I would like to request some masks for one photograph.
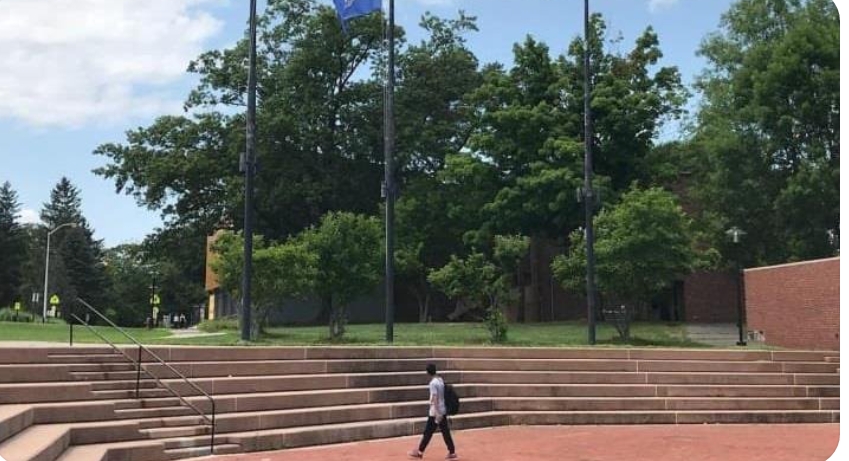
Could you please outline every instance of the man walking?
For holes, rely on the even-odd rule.
[[[443,380],[437,373],[435,364],[428,364],[426,370],[431,379],[429,386],[430,399],[429,404],[429,414],[423,436],[418,448],[408,453],[411,458],[421,459],[437,427],[441,430],[442,435],[449,452],[445,459],[457,459],[458,457],[455,452],[455,447],[451,435],[449,422],[447,416],[445,401],[445,385]]]

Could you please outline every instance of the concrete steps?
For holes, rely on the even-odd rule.
[[[177,406],[181,405],[180,399],[176,397],[167,397],[165,398],[145,398],[136,400],[132,399],[121,400],[114,402],[114,408],[117,410],[136,409],[147,408],[157,408]]]
[[[124,390],[135,389],[136,384],[136,380],[111,380],[107,381],[90,381],[93,391],[110,390]],[[140,388],[155,388],[159,386],[156,381],[150,378],[145,377],[143,374],[139,382]]]
[[[27,405],[0,405],[0,443],[10,438],[33,424],[33,414],[31,406]]]
[[[26,429],[0,444],[0,456],[7,461],[53,461],[70,445],[69,427],[65,425],[37,425]]]
[[[170,426],[145,429],[141,429],[140,433],[148,438],[153,439],[188,437],[211,434],[211,426],[191,425],[189,426]]]
[[[121,354],[113,351],[109,353],[66,353],[48,354],[51,363],[67,363],[71,364],[92,363],[104,364],[105,363],[116,363],[127,364],[127,359]]]
[[[511,412],[574,412],[614,412],[643,411],[667,412],[704,411],[809,411],[832,410],[839,408],[839,398],[748,398],[742,399],[660,398],[522,398],[483,398],[463,399],[463,416],[469,416],[496,411]],[[426,402],[401,402],[374,404],[351,405],[226,413],[219,414],[217,418],[217,434],[250,430],[263,430],[289,427],[293,425],[309,425],[311,421],[318,421],[323,424],[374,420],[384,420],[416,417],[426,412]],[[205,433],[206,431],[192,428],[191,424],[199,424],[199,419],[164,418],[157,421],[138,421],[144,433],[173,435],[172,430]]]
[[[181,406],[166,406],[168,407],[145,408],[119,409],[114,411],[116,419],[131,419],[154,418],[161,418],[175,416],[184,416],[195,415],[197,414],[192,408]]]
[[[422,430],[426,411],[425,363],[435,363],[462,396],[461,415],[451,419],[455,429],[530,424],[592,424],[831,423],[839,421],[839,353],[827,351],[673,350],[665,349],[443,348],[334,347],[242,348],[154,347],[153,351],[214,397],[216,405],[215,454],[315,445],[418,434]],[[211,427],[193,410],[142,372],[140,400],[135,398],[136,369],[121,356],[102,348],[55,348],[10,352],[0,347],[0,370],[9,372],[13,378],[0,378],[0,449],[17,453],[21,461],[112,461],[119,460],[162,461],[210,454]],[[144,367],[202,411],[210,411],[209,401],[163,366],[145,362]],[[27,452],[20,450],[35,438],[41,441]]]
[[[136,398],[136,394],[135,389],[117,389],[113,390],[92,390],[91,393],[94,399],[125,399]],[[146,388],[140,388],[138,396],[143,399],[149,399],[174,396],[171,392],[166,389],[157,387],[150,387]]]
[[[209,446],[201,446],[199,447],[178,448],[166,449],[164,451],[169,460],[207,456],[211,454]],[[215,455],[220,455],[242,453],[243,451],[241,446],[237,444],[216,444],[214,448]]]

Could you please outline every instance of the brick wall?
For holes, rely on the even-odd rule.
[[[687,275],[684,279],[684,315],[687,323],[737,323],[738,281],[734,271],[726,272],[707,272],[703,271]]]
[[[819,260],[745,270],[747,330],[761,333],[766,344],[784,347],[826,350],[839,350],[839,257]]]

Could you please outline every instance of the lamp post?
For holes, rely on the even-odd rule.
[[[594,195],[592,183],[593,175],[592,144],[593,140],[592,129],[591,103],[590,99],[591,95],[590,39],[590,27],[589,0],[585,0],[584,5],[584,126],[585,155],[584,170],[584,189],[586,258],[587,262],[586,269],[588,336],[588,343],[593,346],[596,342],[596,332],[595,263],[594,244],[593,211],[596,199]]]
[[[743,276],[741,268],[741,253],[739,245],[743,236],[747,233],[735,226],[725,232],[730,238],[735,247],[735,265],[738,291],[737,308],[737,313],[738,339],[737,346],[744,346],[747,344],[744,337],[743,324],[743,315],[744,293]]]
[[[256,163],[256,91],[257,83],[256,70],[257,58],[256,54],[257,44],[257,0],[251,0],[249,15],[249,51],[248,84],[246,123],[246,148],[242,164],[243,171],[245,175],[244,210],[244,256],[242,286],[241,341],[251,341],[251,295],[253,264],[253,250],[254,182]]]
[[[387,35],[387,44],[388,54],[385,97],[384,132],[384,182],[386,206],[385,207],[385,318],[386,326],[385,341],[391,345],[394,341],[395,291],[395,264],[394,260],[395,248],[395,233],[394,229],[395,211],[395,185],[393,160],[395,148],[395,122],[394,107],[395,85],[395,37],[394,33],[395,21],[395,0],[389,0]]]
[[[48,232],[47,237],[45,265],[45,269],[43,293],[43,305],[42,322],[45,323],[46,319],[48,296],[49,269],[50,251],[50,243],[52,234],[65,227],[76,228],[80,226],[74,222],[68,222],[60,225]]]

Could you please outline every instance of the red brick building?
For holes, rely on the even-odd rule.
[[[745,290],[747,325],[749,331],[767,344],[784,347],[824,350],[839,350],[839,311],[840,307],[839,292],[839,257],[750,269],[745,269]]]

